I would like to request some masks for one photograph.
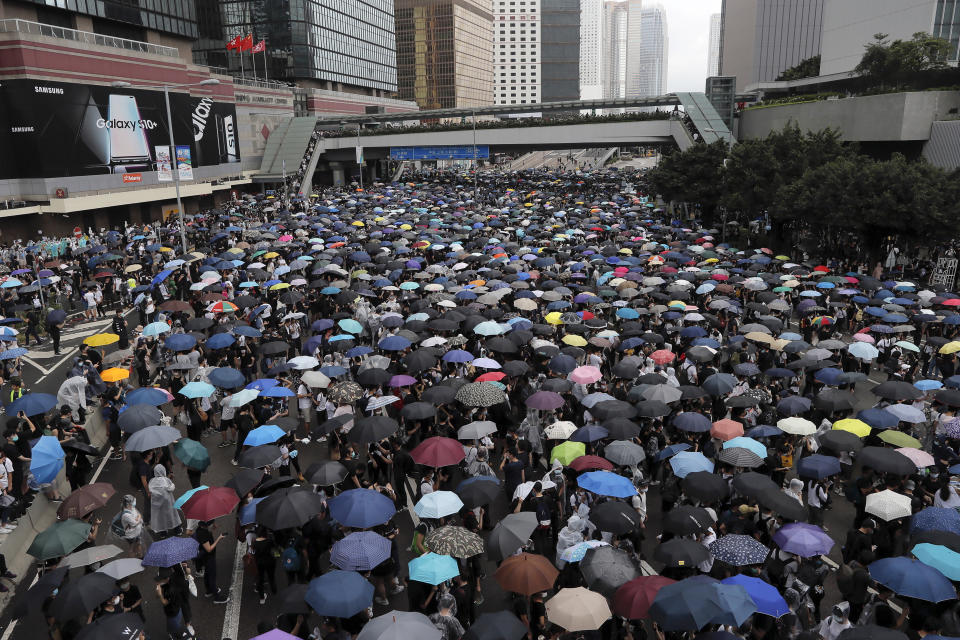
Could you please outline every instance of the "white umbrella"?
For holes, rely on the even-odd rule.
[[[555,440],[567,440],[577,429],[576,425],[569,421],[556,421],[544,430],[544,434],[548,439]]]
[[[901,421],[915,424],[925,422],[926,418],[923,412],[915,407],[909,405],[899,404],[896,404],[885,407],[886,411],[895,415]]]
[[[319,366],[320,363],[318,359],[312,356],[301,355],[290,359],[287,362],[291,367],[297,370],[307,370]]]
[[[331,381],[329,377],[319,371],[306,371],[301,377],[301,381],[309,387],[320,388],[327,388]]]
[[[400,398],[393,395],[385,395],[371,398],[366,407],[366,411],[374,411],[398,401]]]
[[[497,426],[495,422],[489,421],[475,421],[461,427],[458,431],[458,439],[462,439],[472,440],[479,439],[497,432]]]
[[[606,598],[602,595],[582,587],[562,589],[545,604],[548,620],[568,631],[598,630],[611,616],[611,612]]]
[[[228,403],[230,407],[238,408],[250,402],[259,395],[259,391],[255,389],[245,389],[232,394],[229,398]]]
[[[816,432],[817,428],[813,422],[799,417],[790,417],[779,420],[776,426],[782,431],[789,434],[802,436],[811,435]]]
[[[885,521],[888,521],[903,517],[908,517],[912,515],[911,497],[897,493],[888,489],[877,493],[869,494],[866,499],[866,503],[865,512],[878,517]]]

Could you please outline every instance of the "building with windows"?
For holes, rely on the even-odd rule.
[[[493,30],[494,100],[497,105],[541,103],[541,19],[540,0],[493,0]]]
[[[628,77],[634,78],[632,85],[628,85],[627,97],[635,97],[658,96],[666,93],[668,40],[666,14],[661,4],[642,7],[640,13],[641,35],[639,46],[627,48],[629,52],[636,53],[635,58],[631,59],[628,52]]]
[[[626,8],[626,57],[622,63],[625,67],[625,96],[640,96],[641,72],[639,64],[643,54],[643,0],[625,0]]]
[[[735,76],[738,93],[751,84],[775,80],[783,71],[821,53],[821,35],[824,22],[824,0],[723,0],[721,18],[721,36],[719,74],[725,76]],[[835,0],[839,5],[872,5],[874,0]],[[880,3],[897,3],[899,0],[881,0]]]
[[[599,99],[603,97],[603,65],[604,43],[603,35],[604,13],[604,0],[580,0],[580,54],[579,69],[580,99],[586,100],[593,99]]]
[[[578,100],[580,92],[579,72],[580,68],[580,0],[542,0],[540,9],[541,19],[541,102],[550,102]]]
[[[626,0],[605,0],[604,5],[603,30],[602,81],[604,98],[625,98],[626,86],[626,71],[628,28],[628,5]]]
[[[717,76],[719,72],[720,46],[721,44],[721,13],[711,14],[709,28],[708,53],[708,64],[707,77]]]
[[[248,75],[296,83],[300,86],[330,90],[359,92],[377,96],[387,96],[397,91],[397,63],[393,0],[196,0],[199,36],[194,48],[194,59],[199,64],[229,69],[231,73]],[[236,36],[252,34],[254,42],[265,41],[266,54],[239,53],[225,49],[225,43]]]
[[[415,101],[421,109],[432,109],[491,105],[494,101],[493,64],[493,17],[490,0],[396,0],[396,29],[398,94],[401,99]]]

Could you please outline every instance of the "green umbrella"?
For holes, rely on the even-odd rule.
[[[880,439],[889,444],[899,447],[917,448],[918,449],[923,448],[920,441],[903,432],[894,430],[885,430],[878,435]]]
[[[204,471],[209,467],[211,460],[207,449],[200,442],[186,438],[182,438],[175,443],[174,450],[174,454],[183,464],[192,469],[200,471]]]
[[[64,521],[57,522],[36,536],[28,549],[27,553],[42,561],[67,555],[73,551],[81,544],[86,541],[91,529],[91,525],[76,519],[69,519]]]
[[[566,441],[553,448],[550,457],[551,462],[558,459],[564,466],[568,466],[572,461],[578,457],[585,455],[585,444],[580,442],[572,441]]]

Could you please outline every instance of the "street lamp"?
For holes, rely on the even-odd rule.
[[[176,163],[176,149],[172,126],[172,120],[169,93],[169,88],[184,88],[196,86],[207,86],[216,85],[221,82],[215,78],[209,78],[196,83],[174,84],[165,84],[152,86],[142,85],[135,85],[129,82],[121,81],[115,81],[111,83],[112,87],[120,88],[133,87],[143,89],[162,89],[164,93],[167,119],[172,171],[174,179],[179,218],[182,249],[183,253],[187,253],[187,241],[186,237],[184,212],[181,200],[180,188],[179,169]]]
[[[728,145],[728,149],[732,149],[734,142],[733,138],[732,133],[729,129],[723,130],[718,130],[710,128],[704,128],[700,130],[703,132],[707,132],[721,135],[726,137]]]

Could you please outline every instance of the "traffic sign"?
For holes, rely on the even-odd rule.
[[[404,147],[391,147],[389,157],[393,160],[440,160],[463,159],[484,159],[489,158],[489,145],[464,145],[462,146],[426,146]]]

